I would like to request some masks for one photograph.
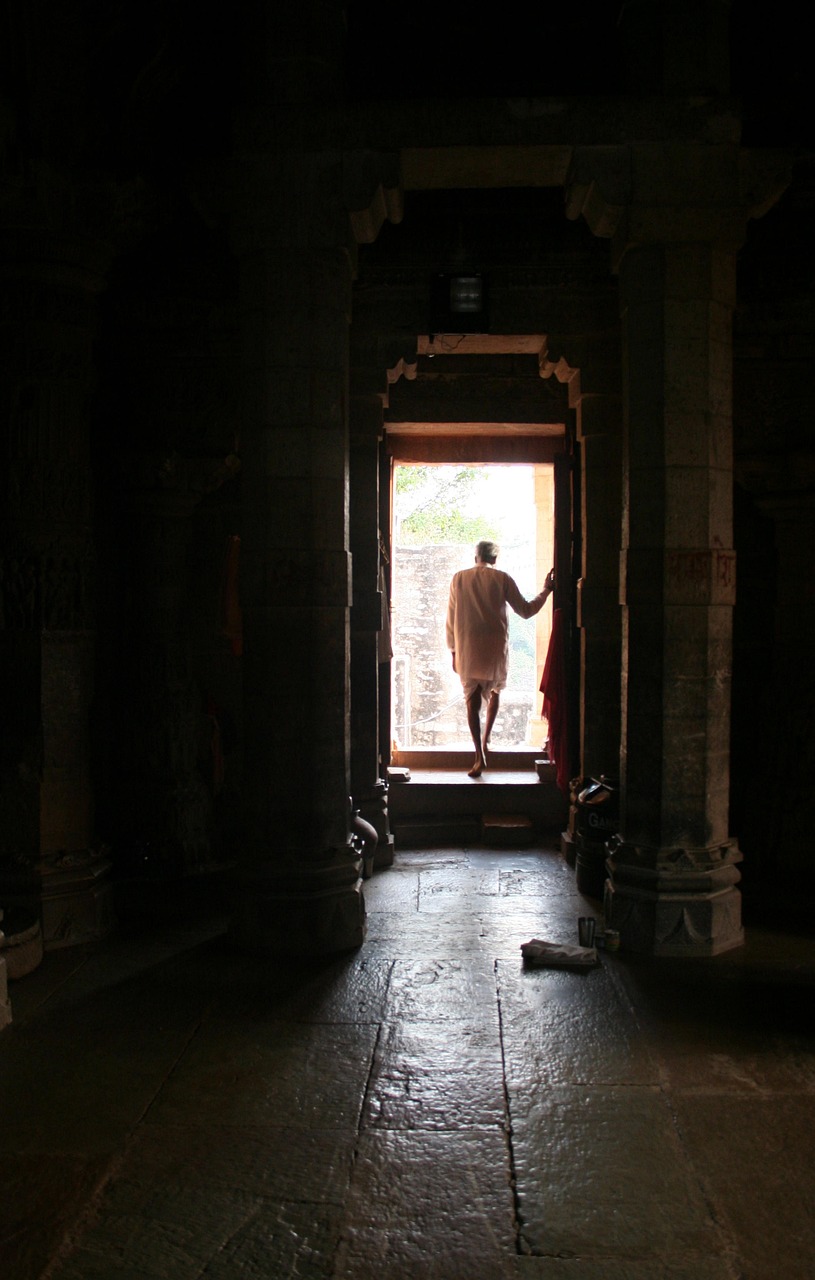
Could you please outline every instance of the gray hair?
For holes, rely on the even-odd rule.
[[[497,544],[490,540],[480,540],[476,547],[476,555],[480,561],[490,564],[495,564],[499,553],[499,548]]]

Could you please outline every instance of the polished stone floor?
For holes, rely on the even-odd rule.
[[[573,873],[552,850],[400,850],[396,865],[365,882],[369,939],[359,952],[328,963],[292,966],[242,956],[229,948],[218,913],[198,909],[129,924],[102,945],[48,954],[39,970],[11,986],[14,1022],[0,1037],[0,1272],[3,1280],[480,1280],[737,1280],[807,1280],[815,1275],[815,962],[811,937],[751,927],[745,948],[713,960],[656,962],[603,953],[599,968],[584,973],[523,968],[519,944],[532,938],[576,943],[577,915],[600,910],[576,892]]]

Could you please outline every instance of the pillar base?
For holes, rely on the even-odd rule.
[[[238,870],[229,933],[231,938],[243,951],[313,958],[356,949],[362,945],[366,934],[366,914],[362,888],[362,860],[350,845],[334,852],[328,861],[284,867],[270,864]]]
[[[575,869],[576,865],[577,848],[574,833],[568,829],[561,832],[560,843],[560,852],[564,860],[571,869]]]
[[[6,980],[17,980],[34,971],[42,961],[44,952],[41,923],[39,917],[32,921],[17,921],[12,917],[4,917],[0,934],[0,961],[5,967]],[[0,1003],[2,1000],[2,979],[0,979]]]
[[[98,852],[85,850],[46,859],[39,865],[43,943],[45,951],[100,940],[111,932],[115,925],[111,863]]]
[[[111,862],[97,850],[83,849],[44,857],[36,867],[10,871],[6,869],[0,877],[0,899],[14,917],[28,921],[41,920],[42,945],[46,951],[100,940],[108,935],[115,926]]]
[[[387,805],[388,795],[388,784],[382,779],[378,779],[371,789],[370,794],[354,798],[362,817],[374,827],[379,838],[374,856],[374,866],[376,869],[393,865],[394,859],[394,837],[389,827],[389,814]]]
[[[606,926],[619,931],[621,949],[658,956],[685,957],[710,957],[743,945],[744,935],[741,920],[741,894],[735,886],[741,876],[735,864],[741,860],[741,853],[730,843],[703,849],[654,849],[618,841],[606,862],[609,878],[605,884],[604,909]]]

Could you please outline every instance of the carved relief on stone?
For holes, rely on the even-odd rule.
[[[33,556],[22,555],[0,557],[0,630],[33,630],[39,625],[39,588],[40,584],[38,562]]]
[[[49,553],[43,557],[41,571],[42,628],[49,631],[73,631],[87,629],[91,623],[88,584],[90,566],[87,558],[76,555]]]
[[[741,877],[735,865],[742,861],[742,853],[732,841],[705,847],[679,847],[667,848],[646,846],[625,841],[618,835],[608,841],[609,863],[615,867],[615,878],[657,889],[687,889],[696,881],[708,888],[737,882]]]
[[[696,954],[713,954],[739,944],[742,936],[741,917],[741,897],[736,890],[724,890],[694,898],[682,895],[653,895],[649,898],[617,890],[607,881],[604,908],[606,918],[620,934],[626,950],[669,955]]]
[[[89,554],[60,552],[55,550],[41,554],[21,553],[0,557],[0,630],[31,630],[66,631],[87,630],[91,624],[91,605],[89,585],[92,569]]]
[[[89,468],[83,461],[72,459],[61,459],[45,464],[27,460],[16,460],[8,465],[7,509],[10,516],[17,519],[68,520],[81,522],[87,519],[90,505]]]

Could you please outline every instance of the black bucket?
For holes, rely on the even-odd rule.
[[[575,867],[577,888],[586,896],[598,899],[603,898],[606,873],[607,841],[617,833],[619,825],[619,798],[617,785],[602,775],[600,779],[590,779],[577,797],[576,844],[576,856]]]

